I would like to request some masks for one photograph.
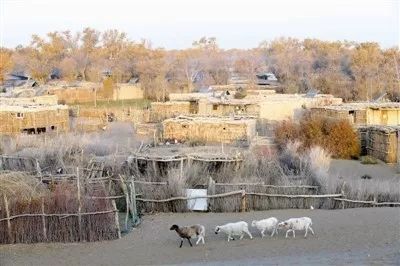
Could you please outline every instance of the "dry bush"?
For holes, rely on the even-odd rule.
[[[301,119],[299,124],[292,121],[285,121],[277,124],[275,131],[276,142],[282,150],[289,141],[300,141],[302,144],[302,150],[314,146],[319,146],[331,153],[334,158],[340,158],[344,159],[357,158],[360,153],[360,141],[358,135],[347,120],[337,120],[321,117],[313,117],[306,115]]]
[[[136,150],[139,144],[136,140],[132,126],[126,123],[111,123],[107,130],[103,132],[99,132],[83,134],[75,133],[69,133],[57,135],[20,135],[15,138],[9,139],[0,139],[0,146],[6,151],[5,154],[38,159],[41,167],[45,172],[54,173],[56,169],[62,168],[66,171],[69,167],[74,169],[77,167],[86,168],[92,160],[96,160],[100,157],[108,158],[108,160],[103,160],[111,167],[116,169],[123,163],[115,159],[115,155],[128,155],[132,150]],[[24,169],[14,169],[20,171],[24,171]]]

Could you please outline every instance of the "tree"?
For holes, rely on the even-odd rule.
[[[372,99],[374,95],[378,92],[382,90],[381,85],[379,73],[379,69],[381,65],[382,59],[382,51],[377,43],[362,43],[357,46],[352,56],[352,60],[351,65],[355,78],[355,90],[359,99],[366,100]]]
[[[12,67],[13,67],[14,63],[12,59],[12,51],[8,49],[0,48],[0,83],[3,83],[5,74],[6,74],[11,71]]]

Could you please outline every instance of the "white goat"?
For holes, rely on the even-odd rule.
[[[243,239],[245,232],[251,239],[253,238],[251,234],[248,229],[248,225],[247,222],[241,221],[239,222],[233,223],[229,223],[224,225],[218,226],[216,226],[215,230],[215,234],[218,234],[219,232],[223,232],[228,235],[228,243],[231,239],[234,240],[233,236],[240,236],[240,239]]]
[[[304,237],[306,237],[309,229],[314,236],[314,232],[312,228],[311,229],[312,222],[311,218],[307,217],[302,217],[300,218],[292,218],[278,224],[278,228],[282,228],[287,229],[286,236],[287,239],[289,232],[293,232],[293,238],[295,238],[295,231],[298,230],[305,230],[305,234]]]
[[[265,236],[264,232],[267,231],[272,231],[271,237],[275,235],[273,234],[278,234],[277,230],[278,220],[278,219],[274,217],[271,217],[267,219],[258,220],[260,221],[253,220],[251,225],[253,226],[251,227],[255,227],[261,232],[261,236],[263,237]]]

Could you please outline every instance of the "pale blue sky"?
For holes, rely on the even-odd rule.
[[[43,36],[47,32],[69,30],[76,32],[88,26],[99,30],[114,29],[125,31],[131,40],[150,39],[155,47],[176,48],[191,47],[192,41],[204,36],[215,36],[222,48],[255,48],[262,40],[271,40],[278,37],[316,38],[327,40],[375,41],[386,47],[398,46],[400,41],[399,33],[400,21],[399,14],[400,0],[276,0],[272,1],[252,0],[195,0],[133,0],[129,1],[115,0],[104,1],[66,0],[0,0],[0,46],[13,47],[19,44],[29,44],[31,34],[35,33]]]

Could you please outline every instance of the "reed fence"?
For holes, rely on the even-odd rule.
[[[134,183],[138,185],[138,196],[136,200],[139,204],[139,209],[143,212],[161,212],[176,211],[181,212],[190,211],[187,207],[187,201],[208,198],[208,211],[221,212],[241,212],[253,210],[264,210],[282,208],[286,207],[291,208],[322,208],[322,206],[328,206],[333,209],[357,206],[353,204],[362,204],[371,205],[375,207],[382,206],[400,206],[400,202],[387,202],[367,201],[348,199],[343,190],[339,193],[329,194],[318,194],[319,187],[306,185],[292,185],[288,186],[269,185],[261,183],[215,183],[211,178],[209,184],[202,186],[208,189],[208,195],[192,197],[181,196],[165,197],[168,193],[168,182],[152,182],[135,180]],[[272,193],[258,192],[268,190],[278,191],[281,193]],[[231,189],[238,187],[242,189]],[[325,203],[329,200],[329,204]]]

